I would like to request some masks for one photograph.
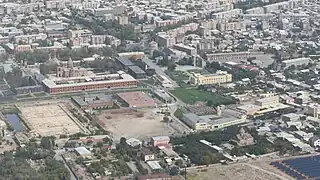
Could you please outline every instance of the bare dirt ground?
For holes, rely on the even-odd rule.
[[[237,163],[238,164],[222,165],[215,165],[211,167],[201,168],[207,170],[196,169],[188,170],[188,179],[191,180],[212,180],[213,178],[217,180],[235,180],[233,179],[242,180],[282,180],[289,179],[285,177],[280,177],[282,176],[278,174],[274,174],[271,172],[264,170],[259,167],[254,167],[249,164]]]
[[[57,136],[63,134],[73,134],[81,131],[77,125],[64,110],[62,104],[61,105],[53,103],[54,104],[42,104],[30,106],[17,106],[21,113],[22,118],[24,119],[28,126],[38,134],[42,136]]]
[[[98,116],[99,122],[105,129],[111,133],[114,139],[120,139],[121,137],[132,138],[137,138],[141,140],[146,140],[153,136],[170,135],[176,133],[167,123],[163,122],[163,115],[156,113],[157,109],[143,109],[139,110],[127,109],[118,109],[116,110],[108,110],[101,112]]]

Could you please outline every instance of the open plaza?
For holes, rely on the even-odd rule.
[[[21,113],[21,117],[30,129],[32,133],[32,130],[36,135],[45,136],[50,136],[69,135],[81,132],[81,130],[78,126],[73,120],[69,113],[66,109],[63,104],[53,103],[55,104],[39,104],[31,106],[25,105],[21,105],[17,107]]]

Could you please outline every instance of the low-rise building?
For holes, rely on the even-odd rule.
[[[155,159],[155,156],[153,152],[152,152],[147,148],[143,148],[141,152],[141,158],[145,161],[151,161]]]
[[[192,73],[189,78],[189,81],[194,84],[199,85],[207,85],[216,84],[232,82],[232,75],[227,73],[226,71],[218,71],[214,74],[208,74]]]
[[[291,114],[286,114],[282,116],[282,120],[285,121],[298,121],[300,119],[300,115],[293,113],[289,113]]]
[[[83,158],[91,158],[92,153],[91,155],[91,153],[87,148],[83,147],[77,147],[76,149],[75,147],[75,152],[80,156]]]
[[[87,94],[89,95],[81,96],[72,96],[71,98],[80,108],[85,109],[100,109],[109,108],[113,107],[114,103],[112,96],[107,95],[103,94]]]
[[[183,122],[185,123],[193,129],[197,131],[210,130],[215,130],[243,123],[247,122],[247,120],[245,116],[234,117],[228,116],[230,117],[221,117],[214,115],[209,115],[199,116],[193,113],[186,113],[188,114],[184,114],[182,118]]]
[[[205,59],[210,62],[214,61],[221,62],[235,62],[246,61],[250,56],[250,52],[232,52],[230,53],[211,53],[205,54]]]
[[[176,39],[172,37],[169,37],[171,36],[164,34],[166,35],[159,35],[157,38],[157,42],[160,47],[170,47],[174,45],[175,43],[176,45]]]
[[[172,47],[175,49],[186,53],[189,55],[193,56],[197,54],[197,49],[193,47],[189,46],[187,46],[183,44],[179,43],[181,44],[176,44]]]
[[[142,79],[146,77],[146,72],[143,70],[138,66],[129,66],[128,69],[128,73],[132,76],[137,79]]]
[[[310,138],[309,141],[310,145],[313,147],[320,147],[320,137],[318,136],[314,136]]]
[[[268,108],[272,106],[274,106],[278,104],[279,104],[279,96],[275,95],[277,96],[273,96],[260,99],[255,101],[255,105],[257,105],[261,107],[262,108]]]
[[[166,136],[156,136],[151,138],[151,142],[154,147],[159,146],[168,145],[170,141],[170,137]]]
[[[153,174],[143,175],[138,177],[138,180],[172,180],[171,176],[165,173],[155,173]]]
[[[307,114],[315,118],[319,118],[320,111],[320,107],[319,104],[310,104],[307,109]]]
[[[296,59],[291,59],[282,61],[282,66],[283,68],[287,68],[293,65],[295,66],[306,65],[310,62],[311,59],[309,58],[294,58]]]

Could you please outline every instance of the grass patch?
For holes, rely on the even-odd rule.
[[[192,70],[188,70],[188,72],[193,73],[207,74],[209,74],[211,73],[206,70],[200,69],[194,69]]]
[[[180,119],[180,118],[184,117],[183,116],[184,111],[180,108],[179,108],[174,112],[174,116]]]
[[[206,101],[204,102],[211,100],[213,103],[213,105],[226,104],[232,104],[236,102],[230,98],[225,97],[215,93],[202,91],[195,88],[188,88],[190,89],[182,88],[176,88],[176,89],[171,91],[172,94],[179,99],[184,102],[188,104],[192,104],[198,101]]]
[[[44,92],[39,92],[41,93],[34,93],[32,94],[36,97],[40,97],[45,96],[48,94]]]
[[[180,71],[166,71],[166,73],[172,80],[177,81],[185,81],[189,80],[189,76],[186,72]]]

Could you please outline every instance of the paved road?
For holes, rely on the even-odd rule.
[[[63,149],[61,150],[57,150],[55,151],[56,153],[54,157],[56,160],[60,160],[63,161],[63,162],[65,166],[68,170],[70,174],[70,180],[78,180],[69,167],[63,159],[61,155],[62,155],[65,150]]]
[[[106,91],[106,90],[97,91],[87,92],[78,92],[66,94],[59,94],[46,96],[34,97],[29,97],[16,99],[8,101],[0,101],[0,105],[3,104],[7,104],[7,105],[11,104],[15,104],[21,102],[27,102],[41,100],[49,100],[56,99],[69,98],[70,96],[83,95],[87,93],[90,94],[95,94],[104,93],[108,94],[112,92],[116,93],[117,92],[133,91],[134,90],[138,91],[143,90],[147,90],[151,88],[144,88],[136,87],[138,88],[122,89],[115,89]]]
[[[174,87],[177,87],[177,83],[170,78],[160,67],[161,66],[159,66],[150,59],[148,58],[144,58],[143,61],[151,68],[155,69],[155,71],[158,75],[166,77],[171,83]]]

